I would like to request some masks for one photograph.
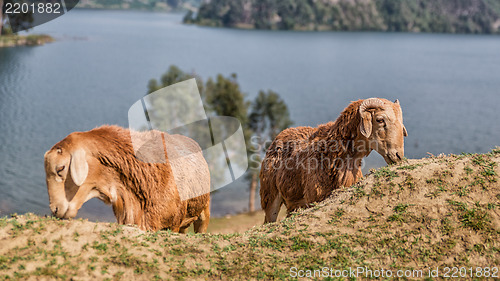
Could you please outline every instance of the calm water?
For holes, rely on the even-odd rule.
[[[36,28],[34,32],[47,33],[57,38],[57,42],[45,46],[0,49],[0,214],[34,212],[41,215],[50,213],[44,178],[43,153],[71,132],[91,129],[102,124],[117,124],[128,127],[127,109],[145,93],[148,80],[159,77],[173,63],[186,71],[196,71],[204,80],[219,73],[226,75],[235,72],[242,88],[251,99],[261,89],[271,89],[281,94],[287,102],[296,125],[316,125],[336,118],[341,110],[352,100],[377,96],[401,101],[409,136],[406,141],[406,157],[420,158],[432,153],[486,152],[500,143],[500,122],[498,107],[500,103],[500,37],[494,36],[363,33],[317,33],[252,31],[205,28],[180,24],[182,15],[129,12],[75,10],[60,18]],[[248,197],[247,183],[240,181],[222,189],[212,196],[212,211],[215,216],[246,210]],[[94,198],[78,213],[83,217],[102,220],[114,220],[111,209]],[[374,153],[366,161],[366,168],[384,165],[382,158]]]

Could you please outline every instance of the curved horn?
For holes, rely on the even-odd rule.
[[[383,106],[383,102],[380,99],[376,98],[371,98],[364,100],[361,104],[359,108],[359,112],[361,116],[360,130],[361,134],[367,138],[371,137],[372,129],[372,116],[370,112],[367,112],[368,109],[378,108]]]
[[[360,106],[359,110],[361,114],[362,113],[367,110],[370,109],[381,107],[383,106],[383,102],[378,98],[368,98],[370,99],[365,99]]]

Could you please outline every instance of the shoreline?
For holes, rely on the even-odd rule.
[[[399,34],[419,34],[442,35],[463,35],[476,36],[480,35],[487,36],[499,36],[500,32],[485,33],[485,32],[480,33],[464,32],[452,32],[430,31],[398,31],[379,29],[359,29],[345,30],[326,27],[310,28],[306,27],[306,28],[278,29],[280,28],[256,28],[250,24],[240,23],[233,26],[227,26],[219,25],[211,23],[200,23],[192,21],[183,21],[182,24],[195,26],[205,28],[209,28],[226,29],[242,31],[250,30],[255,31],[282,32],[290,32],[313,33],[376,33]]]
[[[4,35],[0,36],[0,48],[10,47],[25,46],[39,46],[56,41],[54,38],[48,35],[44,34],[34,34],[32,35]]]

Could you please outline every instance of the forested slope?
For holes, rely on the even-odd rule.
[[[220,0],[202,3],[196,16],[189,12],[184,22],[210,26],[244,28],[298,30],[370,31],[432,32],[451,33],[500,33],[500,1],[493,0],[352,0]]]

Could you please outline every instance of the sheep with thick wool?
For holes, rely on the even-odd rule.
[[[385,99],[376,98],[354,101],[345,108],[336,121],[327,123],[314,128],[310,127],[299,127],[286,129],[278,135],[267,150],[260,172],[260,187],[261,205],[265,213],[265,223],[276,221],[280,208],[284,203],[289,213],[299,208],[306,208],[312,203],[322,201],[328,197],[334,189],[351,186],[362,177],[362,159],[370,154],[372,150],[376,150],[385,160],[389,164],[401,161],[404,156],[404,138],[408,135],[403,123],[402,110],[399,101],[391,102]]]
[[[60,218],[73,218],[84,203],[92,198],[98,198],[111,206],[119,224],[134,224],[145,230],[170,229],[177,232],[184,232],[193,222],[195,232],[206,232],[210,216],[210,173],[200,147],[195,141],[185,136],[162,133],[157,131],[137,132],[115,126],[103,126],[89,131],[72,133],[52,147],[45,155],[45,163],[46,179],[51,209],[54,215]],[[200,195],[186,200],[181,200],[180,192],[187,192],[178,189],[179,184],[190,193]],[[139,153],[144,153],[143,157],[155,157],[165,160],[154,163],[148,163],[140,160]],[[159,140],[160,148],[150,149],[152,139]],[[132,139],[140,144],[143,149],[135,151],[132,143]]]

